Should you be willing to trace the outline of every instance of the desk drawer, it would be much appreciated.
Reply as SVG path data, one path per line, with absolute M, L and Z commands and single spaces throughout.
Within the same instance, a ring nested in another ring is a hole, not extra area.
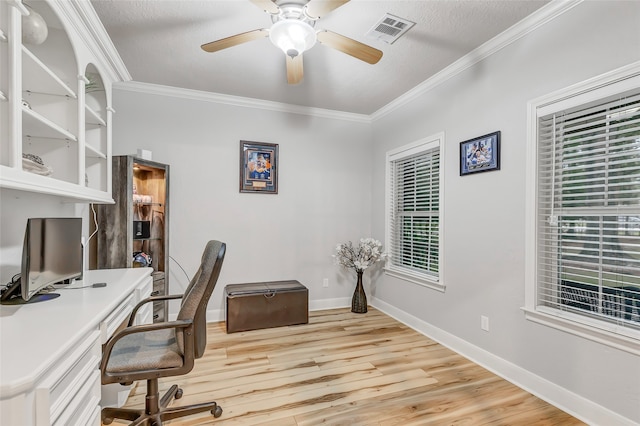
M 138 302 L 150 296 L 152 291 L 153 291 L 153 285 L 154 285 L 153 281 L 150 276 L 148 279 L 145 279 L 144 283 L 139 286 L 135 291 L 136 293 L 137 302 Z
M 100 394 L 100 372 L 96 369 L 79 390 L 77 395 L 67 407 L 53 425 L 56 426 L 90 426 L 90 420 L 94 415 L 94 411 L 99 410 Z
M 147 303 L 140 308 L 137 313 L 136 318 L 135 325 L 148 324 L 152 322 L 153 308 L 153 303 Z M 141 286 L 136 289 L 137 303 L 149 297 L 153 290 L 153 281 L 150 276 Z
M 101 322 L 100 326 L 101 338 L 101 343 L 103 344 L 119 329 L 123 322 L 127 322 L 133 309 L 137 303 L 136 294 L 131 294 L 116 308 L 109 314 L 105 320 Z
M 82 390 L 91 377 L 98 376 L 98 402 L 99 400 L 99 365 L 101 357 L 101 347 L 99 341 L 100 332 L 96 329 L 86 337 L 69 352 L 61 357 L 63 361 L 57 364 L 53 370 L 42 380 L 36 389 L 35 395 L 36 403 L 36 424 L 47 426 L 59 422 L 61 414 L 67 411 L 68 407 L 76 405 L 81 400 L 85 399 Z

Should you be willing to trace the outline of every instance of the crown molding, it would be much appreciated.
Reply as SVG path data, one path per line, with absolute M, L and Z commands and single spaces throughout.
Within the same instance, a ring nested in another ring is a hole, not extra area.
M 91 24 L 90 28 L 100 42 L 102 47 L 110 53 L 109 57 L 124 82 L 114 84 L 114 89 L 119 90 L 152 94 L 251 108 L 364 123 L 371 123 L 406 105 L 431 90 L 506 47 L 573 8 L 585 0 L 554 0 L 442 70 L 370 115 L 353 113 L 295 105 L 277 102 L 209 92 L 131 81 L 131 77 L 93 9 L 88 2 L 73 0 L 77 8 L 82 10 L 85 20 Z
M 513 43 L 533 31 L 551 21 L 584 1 L 585 0 L 552 0 L 551 2 L 496 36 L 447 67 L 370 115 L 371 121 L 375 121 L 411 102 L 420 96 L 452 78 L 469 68 Z
M 209 92 L 133 81 L 121 82 L 113 84 L 113 89 L 117 90 L 159 95 L 228 105 L 242 107 L 259 109 L 333 119 L 350 121 L 371 124 L 371 119 L 369 115 L 344 112 L 332 110 L 295 105 L 277 102 Z
M 94 52 L 99 53 L 114 76 L 115 80 L 128 81 L 132 78 L 108 34 L 91 3 L 85 0 L 73 0 L 69 2 L 66 0 L 54 0 L 59 4 L 63 5 L 68 2 L 73 8 L 75 12 L 81 19 L 81 21 L 89 35 L 85 40 L 89 46 L 94 47 Z M 81 30 L 79 34 L 85 34 Z

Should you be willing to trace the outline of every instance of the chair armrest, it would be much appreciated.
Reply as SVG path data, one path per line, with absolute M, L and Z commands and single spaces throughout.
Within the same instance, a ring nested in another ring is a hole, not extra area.
M 117 342 L 124 337 L 131 334 L 154 331 L 168 329 L 185 329 L 193 327 L 193 320 L 177 320 L 175 321 L 165 322 L 132 326 L 123 329 L 117 332 L 107 340 L 103 348 L 102 358 L 100 367 L 103 374 L 105 370 L 107 362 L 114 347 Z M 182 333 L 186 334 L 185 341 L 194 333 Z
M 127 326 L 129 327 L 133 325 L 137 312 L 141 307 L 147 303 L 156 301 L 180 299 L 183 298 L 183 294 L 178 294 L 174 295 L 151 296 L 140 301 L 133 309 L 130 315 L 129 321 Z

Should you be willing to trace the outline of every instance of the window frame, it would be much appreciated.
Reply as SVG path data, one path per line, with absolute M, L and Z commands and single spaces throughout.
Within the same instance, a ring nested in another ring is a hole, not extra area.
M 444 154 L 444 131 L 399 147 L 386 152 L 385 171 L 385 239 L 388 252 L 392 246 L 392 219 L 391 208 L 395 191 L 392 178 L 392 163 L 436 149 L 439 151 L 439 170 L 438 177 L 439 181 L 438 202 L 438 274 L 421 273 L 403 266 L 394 265 L 391 253 L 387 259 L 384 270 L 387 275 L 412 283 L 443 292 L 445 291 L 443 267 L 444 239 L 443 235 L 444 223 Z
M 592 103 L 640 87 L 640 61 L 634 63 L 607 73 L 533 100 L 528 103 L 527 139 L 527 164 L 525 258 L 525 304 L 522 308 L 528 320 L 566 332 L 621 350 L 640 355 L 640 331 L 626 327 L 622 328 L 611 322 L 600 320 L 578 313 L 564 311 L 550 307 L 538 305 L 538 258 L 537 247 L 539 230 L 537 221 L 538 209 L 538 119 L 553 113 Z

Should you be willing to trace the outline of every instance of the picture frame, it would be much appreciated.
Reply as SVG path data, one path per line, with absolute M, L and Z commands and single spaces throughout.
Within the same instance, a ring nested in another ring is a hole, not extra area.
M 460 176 L 463 176 L 475 173 L 498 170 L 500 169 L 500 144 L 501 132 L 498 131 L 471 139 L 460 143 Z
M 240 187 L 239 189 L 241 193 L 255 193 L 278 194 L 278 152 L 279 148 L 278 144 L 266 143 L 240 140 Z

